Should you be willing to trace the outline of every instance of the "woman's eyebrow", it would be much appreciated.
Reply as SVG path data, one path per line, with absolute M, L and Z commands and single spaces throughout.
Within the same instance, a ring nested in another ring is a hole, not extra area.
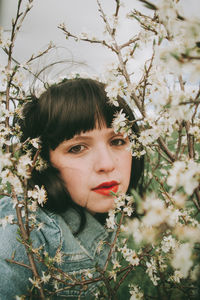
M 64 145 L 67 145 L 69 143 L 90 140 L 94 138 L 94 136 L 89 134 L 88 136 L 87 133 L 82 133 L 84 134 L 76 135 L 72 138 L 63 142 Z M 113 129 L 110 130 L 104 134 L 109 137 L 116 136 L 124 136 L 120 133 L 115 133 Z
M 86 136 L 78 135 L 76 136 L 75 136 L 72 138 L 68 140 L 63 141 L 63 145 L 66 145 L 73 142 L 82 141 L 89 140 L 93 138 L 94 137 Z
M 84 135 L 81 134 L 73 137 L 72 140 L 82 140 L 91 139 L 95 136 L 88 134 L 87 136 L 87 133 L 82 134 Z M 119 132 L 117 133 L 115 133 L 113 129 L 111 129 L 103 134 L 106 134 L 104 135 L 109 137 L 114 136 L 123 136 L 123 134 Z

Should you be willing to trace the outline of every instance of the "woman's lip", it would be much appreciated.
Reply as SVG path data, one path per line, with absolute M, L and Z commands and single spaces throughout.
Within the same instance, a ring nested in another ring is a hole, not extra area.
M 111 181 L 109 182 L 104 182 L 94 188 L 93 189 L 93 190 L 101 188 L 106 188 L 120 184 L 116 181 Z
M 116 181 L 112 181 L 108 182 L 104 182 L 99 185 L 93 189 L 92 190 L 97 193 L 108 196 L 109 195 L 111 195 L 111 191 L 112 192 L 116 193 L 118 189 L 119 185 L 120 184 Z

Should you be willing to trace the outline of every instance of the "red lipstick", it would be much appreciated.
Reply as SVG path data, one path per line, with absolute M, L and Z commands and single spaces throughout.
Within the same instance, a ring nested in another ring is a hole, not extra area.
M 109 182 L 104 182 L 99 185 L 91 190 L 95 191 L 94 192 L 107 196 L 111 195 L 111 191 L 112 192 L 116 193 L 118 189 L 119 185 L 120 184 L 116 181 L 111 181 Z

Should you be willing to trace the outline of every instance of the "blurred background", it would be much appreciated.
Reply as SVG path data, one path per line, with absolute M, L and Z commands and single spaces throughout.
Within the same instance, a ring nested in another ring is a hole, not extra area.
M 82 69 L 90 73 L 101 72 L 105 65 L 112 60 L 112 54 L 108 50 L 101 46 L 82 42 L 78 43 L 70 39 L 66 40 L 62 31 L 58 29 L 58 25 L 64 22 L 68 30 L 74 34 L 79 34 L 82 32 L 87 32 L 103 39 L 102 34 L 104 30 L 104 24 L 99 14 L 96 0 L 33 0 L 33 7 L 27 16 L 23 24 L 21 31 L 17 38 L 13 57 L 21 63 L 25 62 L 33 53 L 36 54 L 40 51 L 44 50 L 51 40 L 58 48 L 48 56 L 47 61 L 40 61 L 40 64 L 47 64 L 54 60 L 60 60 L 64 59 L 68 61 L 65 66 L 72 69 Z M 4 29 L 5 32 L 9 35 L 11 28 L 11 19 L 15 16 L 18 0 L 0 0 L 0 24 Z M 123 21 L 121 25 L 119 36 L 122 36 L 126 40 L 128 36 L 137 34 L 138 27 L 135 22 L 135 28 L 133 28 L 133 21 L 126 19 L 127 9 L 123 8 L 121 14 Z M 114 11 L 115 5 L 115 1 L 109 0 L 103 0 L 101 3 L 107 14 L 111 16 Z M 125 1 L 129 8 L 133 7 L 137 8 L 141 7 L 140 1 L 127 0 Z M 5 55 L 1 53 L 1 63 L 6 59 Z
M 98 37 L 103 38 L 102 33 L 104 30 L 104 24 L 99 14 L 96 0 L 33 0 L 33 7 L 27 16 L 24 22 L 21 30 L 17 38 L 13 56 L 18 62 L 23 63 L 30 58 L 32 54 L 36 54 L 40 51 L 44 50 L 47 45 L 51 41 L 58 47 L 48 55 L 39 60 L 34 67 L 39 70 L 55 61 L 66 61 L 54 68 L 54 76 L 73 71 L 77 71 L 81 70 L 93 74 L 98 74 L 102 72 L 107 64 L 114 61 L 114 55 L 105 48 L 100 45 L 96 45 L 82 42 L 78 43 L 70 39 L 66 40 L 65 36 L 62 31 L 58 29 L 58 25 L 64 22 L 68 30 L 74 34 L 79 34 L 82 32 L 87 32 Z M 121 42 L 126 41 L 128 38 L 137 34 L 139 30 L 138 24 L 132 20 L 127 19 L 126 16 L 129 11 L 135 9 L 145 10 L 144 5 L 138 0 L 123 0 L 124 5 L 120 14 L 121 20 L 119 33 L 118 35 Z M 0 0 L 0 26 L 4 28 L 5 33 L 9 36 L 11 28 L 11 19 L 15 16 L 18 0 Z M 192 14 L 199 18 L 200 8 L 200 0 L 182 0 L 184 7 L 184 14 L 188 15 Z M 100 0 L 101 3 L 107 15 L 111 16 L 114 12 L 115 4 L 115 0 Z M 0 65 L 6 64 L 6 56 L 1 50 L 0 55 Z M 144 56 L 140 53 L 141 57 L 138 57 L 138 66 L 140 61 Z M 143 50 L 148 56 L 148 48 Z M 159 1 L 152 0 L 152 4 Z M 26 1 L 21 2 L 26 4 Z M 50 73 L 50 69 L 47 71 Z

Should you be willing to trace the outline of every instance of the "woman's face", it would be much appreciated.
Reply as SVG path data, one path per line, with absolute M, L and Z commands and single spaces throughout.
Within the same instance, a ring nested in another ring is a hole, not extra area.
M 111 192 L 126 192 L 129 185 L 131 173 L 132 157 L 131 153 L 127 149 L 129 143 L 129 139 L 124 137 L 120 134 L 115 134 L 112 128 L 103 127 L 82 133 L 79 135 L 75 135 L 72 139 L 64 141 L 54 150 L 50 150 L 50 160 L 53 166 L 59 170 L 67 189 L 71 196 L 73 201 L 79 205 L 85 208 L 92 213 L 100 213 L 107 212 L 114 207 L 114 197 Z

